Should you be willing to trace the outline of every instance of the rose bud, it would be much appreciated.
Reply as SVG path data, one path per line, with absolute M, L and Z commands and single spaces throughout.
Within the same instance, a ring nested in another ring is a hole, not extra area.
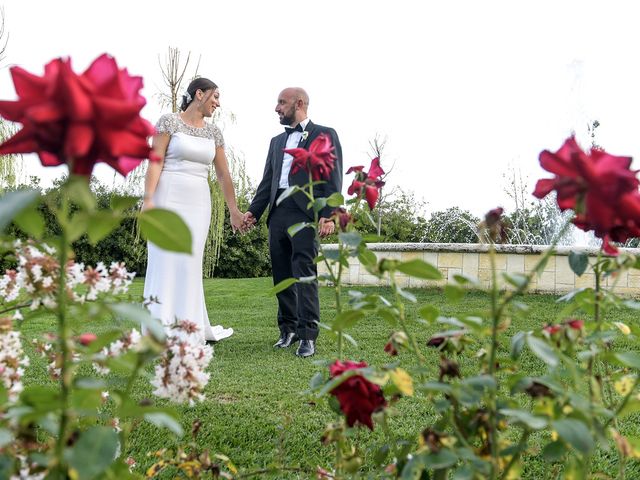
M 439 347 L 446 342 L 446 337 L 440 336 L 433 336 L 429 340 L 428 339 L 427 346 L 437 348 Z
M 444 377 L 455 378 L 460 378 L 460 371 L 458 363 L 452 360 L 450 360 L 445 357 L 441 357 L 440 362 L 440 372 L 439 381 L 443 381 Z
M 571 319 L 566 322 L 567 325 L 571 328 L 575 330 L 581 330 L 584 326 L 584 321 L 580 319 Z
M 485 220 L 487 227 L 491 228 L 499 222 L 504 211 L 503 207 L 498 207 L 493 209 L 486 213 Z
M 524 390 L 527 394 L 533 398 L 553 397 L 552 391 L 545 385 L 535 381 L 533 381 L 531 385 Z
M 78 340 L 82 345 L 87 346 L 94 342 L 97 338 L 97 335 L 93 333 L 82 333 L 78 338 Z
M 384 351 L 390 355 L 391 356 L 397 356 L 398 352 L 393 342 L 394 341 L 390 341 L 384 346 Z
M 561 330 L 561 326 L 559 325 L 547 325 L 542 329 L 550 335 L 552 335 L 560 331 Z

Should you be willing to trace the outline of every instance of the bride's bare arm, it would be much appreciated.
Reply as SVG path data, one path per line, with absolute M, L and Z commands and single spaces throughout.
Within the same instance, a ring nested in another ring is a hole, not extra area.
M 237 230 L 244 231 L 244 218 L 242 214 L 238 209 L 236 199 L 233 182 L 230 174 L 225 152 L 223 147 L 217 147 L 214 162 L 216 176 L 221 186 L 222 191 L 230 213 L 232 227 L 235 232 Z
M 154 207 L 152 199 L 156 189 L 163 166 L 166 152 L 170 139 L 170 135 L 162 133 L 164 134 L 158 134 L 153 137 L 152 146 L 153 151 L 158 157 L 160 161 L 149 161 L 145 178 L 144 200 L 142 209 L 144 210 L 149 209 Z

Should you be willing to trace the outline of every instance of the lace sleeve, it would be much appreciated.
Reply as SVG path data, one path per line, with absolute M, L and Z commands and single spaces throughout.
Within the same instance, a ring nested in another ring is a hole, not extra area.
M 176 123 L 173 114 L 165 114 L 160 117 L 155 126 L 156 132 L 159 133 L 165 133 L 171 135 L 176 132 Z
M 214 137 L 216 147 L 224 147 L 225 145 L 223 136 L 221 131 L 218 127 L 214 125 L 213 128 L 213 139 Z

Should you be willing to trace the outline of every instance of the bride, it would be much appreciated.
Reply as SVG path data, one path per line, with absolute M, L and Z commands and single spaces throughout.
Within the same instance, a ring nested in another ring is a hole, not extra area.
M 243 216 L 237 207 L 234 189 L 224 149 L 224 139 L 218 127 L 205 121 L 205 117 L 211 117 L 220 104 L 218 85 L 205 78 L 197 78 L 190 83 L 183 98 L 181 112 L 162 115 L 156 125 L 156 133 L 153 139 L 153 150 L 160 158 L 160 162 L 150 162 L 146 174 L 143 210 L 158 207 L 173 210 L 181 216 L 191 231 L 193 241 L 191 254 L 168 252 L 148 242 L 148 262 L 144 290 L 144 298 L 158 300 L 149 306 L 150 313 L 166 326 L 172 325 L 176 320 L 190 320 L 200 327 L 198 334 L 202 341 L 218 341 L 231 335 L 234 329 L 210 325 L 205 303 L 202 276 L 202 265 L 204 249 L 209 230 L 211 214 L 211 203 L 208 179 L 209 167 L 213 160 L 217 177 L 230 213 L 231 224 L 234 231 L 244 231 Z

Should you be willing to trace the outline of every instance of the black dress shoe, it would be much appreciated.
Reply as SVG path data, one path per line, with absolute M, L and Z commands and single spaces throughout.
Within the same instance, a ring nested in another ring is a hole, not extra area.
M 294 332 L 282 333 L 278 341 L 272 346 L 275 348 L 287 348 L 299 340 L 298 336 Z
M 298 348 L 296 352 L 297 356 L 305 358 L 305 357 L 309 357 L 315 354 L 315 340 L 301 340 Z

